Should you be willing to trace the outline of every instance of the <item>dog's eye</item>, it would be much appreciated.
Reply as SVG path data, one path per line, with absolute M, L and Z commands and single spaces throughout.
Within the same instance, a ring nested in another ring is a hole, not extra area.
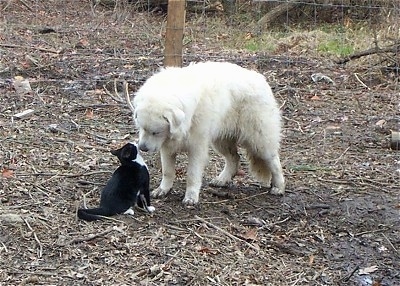
M 160 134 L 162 132 L 152 132 L 152 135 L 155 136 Z

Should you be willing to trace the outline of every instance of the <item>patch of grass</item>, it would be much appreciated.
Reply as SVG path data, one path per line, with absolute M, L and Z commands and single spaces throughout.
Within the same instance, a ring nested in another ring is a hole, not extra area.
M 322 42 L 318 45 L 317 49 L 319 52 L 331 54 L 343 57 L 343 56 L 347 56 L 353 53 L 355 49 L 353 44 L 346 42 L 346 40 L 341 39 L 337 39 L 333 38 L 335 39 L 327 39 L 326 41 Z
M 262 38 L 251 38 L 244 43 L 244 49 L 245 49 L 252 52 L 263 51 L 271 51 L 275 49 L 275 46 L 269 40 L 269 43 Z

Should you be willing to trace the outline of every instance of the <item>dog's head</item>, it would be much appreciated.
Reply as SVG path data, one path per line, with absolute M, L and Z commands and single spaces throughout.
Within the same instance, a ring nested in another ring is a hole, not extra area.
M 127 164 L 130 162 L 137 160 L 139 156 L 141 158 L 140 154 L 138 154 L 138 149 L 135 143 L 127 143 L 122 147 L 116 150 L 112 150 L 110 151 L 113 155 L 117 156 L 120 161 L 122 165 Z
M 139 129 L 139 149 L 143 151 L 155 152 L 160 150 L 164 142 L 169 139 L 177 139 L 182 137 L 184 133 L 183 126 L 185 118 L 185 114 L 181 109 L 170 104 L 163 104 L 160 102 L 142 102 L 135 107 L 134 118 L 136 125 Z

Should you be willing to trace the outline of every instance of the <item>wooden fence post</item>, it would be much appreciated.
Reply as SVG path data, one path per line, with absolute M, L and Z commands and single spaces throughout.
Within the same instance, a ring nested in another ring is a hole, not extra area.
M 166 29 L 164 57 L 164 66 L 175 66 L 182 67 L 183 36 L 185 20 L 185 8 L 186 0 L 168 0 L 167 23 Z

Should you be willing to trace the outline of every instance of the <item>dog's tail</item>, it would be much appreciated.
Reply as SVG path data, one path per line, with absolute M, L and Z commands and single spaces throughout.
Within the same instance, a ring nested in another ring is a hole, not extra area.
M 84 209 L 78 209 L 77 215 L 79 219 L 82 219 L 86 221 L 93 221 L 102 219 L 103 216 L 109 216 L 114 215 L 110 213 L 110 212 L 103 208 L 99 207 L 100 208 Z
M 271 185 L 271 172 L 266 161 L 263 159 L 257 156 L 252 155 L 250 152 L 248 152 L 249 166 L 250 171 L 255 178 L 259 181 L 266 187 L 270 187 Z

